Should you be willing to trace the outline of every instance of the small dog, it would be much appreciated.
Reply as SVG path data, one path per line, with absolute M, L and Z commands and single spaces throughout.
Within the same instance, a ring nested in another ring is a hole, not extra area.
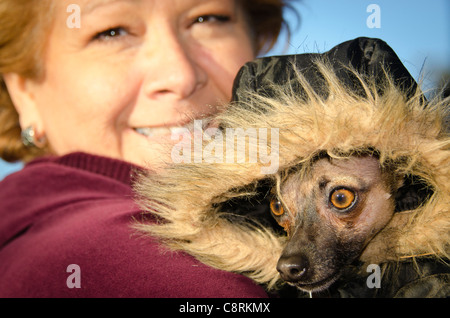
M 344 267 L 357 259 L 367 244 L 390 220 L 395 210 L 395 193 L 402 184 L 402 179 L 380 165 L 376 156 L 353 156 L 343 159 L 321 158 L 316 161 L 307 172 L 289 172 L 277 187 L 279 192 L 270 202 L 271 213 L 287 233 L 289 238 L 276 267 L 283 280 L 307 292 L 317 292 L 326 289 L 338 279 Z

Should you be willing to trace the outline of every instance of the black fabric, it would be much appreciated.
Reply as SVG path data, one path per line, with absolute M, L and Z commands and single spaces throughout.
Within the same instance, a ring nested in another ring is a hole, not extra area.
M 414 261 L 405 261 L 398 263 L 393 262 L 388 264 L 383 264 L 381 281 L 379 287 L 369 287 L 368 280 L 371 280 L 370 276 L 372 272 L 366 273 L 356 273 L 362 267 L 348 268 L 346 273 L 328 290 L 314 296 L 317 297 L 346 298 L 445 298 L 450 296 L 450 268 L 447 264 L 439 262 L 433 259 L 427 259 L 425 258 Z M 299 297 L 305 297 L 305 295 L 299 295 Z
M 237 102 L 244 101 L 248 91 L 269 97 L 277 96 L 273 89 L 273 85 L 292 85 L 301 95 L 302 89 L 296 82 L 296 76 L 295 69 L 302 73 L 316 92 L 321 95 L 326 97 L 327 91 L 324 90 L 324 80 L 318 71 L 315 62 L 319 60 L 325 60 L 329 62 L 342 82 L 357 93 L 363 94 L 361 86 L 349 68 L 353 69 L 362 75 L 374 79 L 381 84 L 386 78 L 385 70 L 393 78 L 396 85 L 409 94 L 415 93 L 417 84 L 391 47 L 381 40 L 374 38 L 361 37 L 340 44 L 325 53 L 313 53 L 266 57 L 260 58 L 248 63 L 242 67 L 235 80 L 233 87 L 233 95 L 232 100 Z

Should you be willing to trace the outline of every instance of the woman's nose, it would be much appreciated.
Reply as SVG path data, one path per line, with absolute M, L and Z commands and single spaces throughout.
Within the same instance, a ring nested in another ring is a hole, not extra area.
M 164 32 L 160 30 L 157 43 L 150 40 L 149 46 L 157 47 L 151 50 L 146 58 L 151 59 L 150 63 L 151 67 L 147 71 L 144 86 L 145 94 L 150 98 L 155 99 L 167 98 L 184 99 L 191 95 L 206 84 L 207 78 L 206 72 L 202 68 L 197 62 L 199 58 L 195 51 L 195 44 L 189 42 L 177 34 L 176 31 L 168 30 Z

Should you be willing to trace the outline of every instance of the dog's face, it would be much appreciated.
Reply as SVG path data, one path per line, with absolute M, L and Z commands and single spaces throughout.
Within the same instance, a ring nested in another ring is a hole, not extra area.
M 366 245 L 390 220 L 394 212 L 394 200 L 391 194 L 394 183 L 388 175 L 383 175 L 378 161 L 375 157 L 365 156 L 339 160 L 326 158 L 317 160 L 306 177 L 297 172 L 290 175 L 280 184 L 278 196 L 271 201 L 271 210 L 278 223 L 283 226 L 288 234 L 289 240 L 278 262 L 277 268 L 284 280 L 308 292 L 324 290 L 339 278 L 343 268 L 358 258 Z

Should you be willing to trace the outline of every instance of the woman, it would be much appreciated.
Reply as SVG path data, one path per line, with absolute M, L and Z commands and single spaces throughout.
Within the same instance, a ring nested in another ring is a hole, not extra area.
M 0 183 L 0 297 L 267 297 L 263 289 L 244 277 L 210 268 L 184 254 L 168 252 L 154 240 L 133 235 L 132 224 L 142 214 L 133 200 L 131 186 L 133 173 L 143 167 L 155 168 L 163 159 L 161 149 L 174 142 L 169 137 L 177 128 L 189 125 L 192 120 L 214 116 L 230 98 L 233 79 L 240 67 L 274 42 L 283 24 L 282 15 L 283 1 L 257 0 L 236 1 L 230 0 L 149 0 L 143 1 L 121 0 L 79 0 L 75 6 L 69 1 L 30 1 L 0 0 L 0 72 L 3 78 L 0 96 L 0 153 L 4 160 L 29 162 L 22 171 L 8 177 Z

